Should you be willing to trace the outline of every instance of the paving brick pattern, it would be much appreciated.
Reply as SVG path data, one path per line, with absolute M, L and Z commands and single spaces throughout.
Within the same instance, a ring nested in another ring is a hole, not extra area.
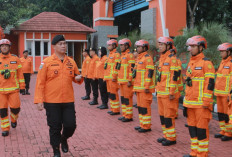
M 75 93 L 77 124 L 77 128 L 72 138 L 68 139 L 70 150 L 70 152 L 61 155 L 64 157 L 147 157 L 180 157 L 190 152 L 190 139 L 188 129 L 183 125 L 186 123 L 186 119 L 182 115 L 182 110 L 179 110 L 179 118 L 176 122 L 177 134 L 177 144 L 173 146 L 165 147 L 155 141 L 157 138 L 161 137 L 161 127 L 157 109 L 157 102 L 154 100 L 152 104 L 152 131 L 148 133 L 139 133 L 133 129 L 139 124 L 138 115 L 138 111 L 134 107 L 134 122 L 123 123 L 118 120 L 119 115 L 115 116 L 111 116 L 107 114 L 107 110 L 100 110 L 95 107 L 97 106 L 90 106 L 87 101 L 83 101 L 79 98 L 85 94 L 84 87 L 85 86 L 74 84 Z M 33 102 L 34 90 L 36 75 L 32 75 L 30 96 L 21 96 L 22 105 L 17 128 L 15 129 L 11 129 L 9 137 L 0 137 L 0 157 L 49 157 L 53 155 L 52 149 L 49 143 L 48 128 L 46 120 L 45 110 L 38 112 Z M 232 148 L 231 150 L 232 141 L 222 142 L 218 139 L 213 138 L 213 135 L 219 131 L 218 122 L 215 120 L 211 120 L 210 125 L 210 157 L 232 157 Z

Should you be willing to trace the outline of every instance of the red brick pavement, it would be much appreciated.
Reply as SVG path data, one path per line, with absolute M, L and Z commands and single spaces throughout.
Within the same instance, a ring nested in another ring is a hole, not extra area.
M 117 120 L 118 116 L 111 116 L 107 114 L 107 110 L 100 110 L 93 106 L 88 105 L 88 101 L 83 101 L 79 98 L 84 95 L 84 86 L 75 85 L 74 86 L 75 90 L 77 125 L 77 129 L 72 138 L 68 140 L 70 148 L 70 152 L 66 154 L 61 155 L 65 157 L 88 157 L 86 156 L 95 157 L 142 157 L 146 156 L 151 157 L 180 157 L 190 152 L 190 139 L 187 128 L 184 126 L 186 119 L 182 115 L 179 109 L 179 118 L 176 122 L 177 134 L 177 144 L 173 146 L 165 147 L 156 142 L 156 138 L 161 137 L 161 128 L 159 118 L 157 111 L 157 105 L 156 101 L 153 101 L 152 108 L 152 131 L 148 133 L 138 133 L 133 127 L 138 125 L 138 113 L 136 109 L 134 109 L 134 121 L 129 123 L 123 123 Z M 48 157 L 52 156 L 52 149 L 49 143 L 48 129 L 46 121 L 46 117 L 44 109 L 42 112 L 37 111 L 33 102 L 33 94 L 36 76 L 33 74 L 31 82 L 31 96 L 21 96 L 22 104 L 17 129 L 11 129 L 9 137 L 0 137 L 0 157 Z M 218 123 L 214 120 L 211 120 L 210 125 L 210 157 L 228 157 L 232 156 L 232 148 L 231 150 L 232 141 L 226 142 L 222 142 L 218 139 L 213 138 L 213 135 L 219 131 Z

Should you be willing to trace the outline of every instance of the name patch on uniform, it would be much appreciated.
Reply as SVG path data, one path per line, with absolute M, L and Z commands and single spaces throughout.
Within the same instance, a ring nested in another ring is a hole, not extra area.
M 113 57 L 110 57 L 110 59 L 113 59 Z
M 169 65 L 169 63 L 165 63 L 162 65 L 167 66 Z
M 125 57 L 121 58 L 124 59 L 128 59 Z
M 231 67 L 227 66 L 224 66 L 224 69 L 229 69 Z
M 10 64 L 17 64 L 17 61 L 11 61 Z
M 195 70 L 202 70 L 202 67 L 195 67 Z
M 143 62 L 138 62 L 138 64 L 143 64 Z
M 53 64 L 50 66 L 59 66 L 59 64 Z

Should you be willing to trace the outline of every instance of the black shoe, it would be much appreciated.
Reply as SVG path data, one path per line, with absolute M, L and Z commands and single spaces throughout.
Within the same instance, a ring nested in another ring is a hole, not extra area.
M 108 105 L 103 105 L 99 108 L 102 109 L 108 109 Z
M 122 121 L 122 120 L 126 118 L 124 117 L 119 117 L 118 120 Z
M 96 107 L 99 108 L 103 106 L 103 104 L 98 106 Z
M 168 146 L 176 144 L 176 141 L 164 140 L 166 141 L 162 141 L 162 145 L 164 146 Z
M 90 100 L 90 97 L 89 96 L 85 96 L 80 98 L 83 100 Z
M 111 114 L 113 112 L 111 111 L 107 111 L 108 114 Z
M 20 94 L 25 95 L 25 93 L 26 95 L 25 90 Z
M 124 122 L 128 122 L 133 121 L 133 118 L 129 119 L 127 118 L 125 118 L 120 121 Z
M 134 127 L 135 130 L 138 130 L 142 128 L 139 126 Z
M 216 138 L 220 138 L 224 136 L 225 135 L 223 135 L 219 133 L 217 134 L 215 134 L 214 137 Z
M 69 147 L 67 142 L 67 138 L 63 137 L 61 139 L 61 146 L 62 152 L 67 153 L 69 151 Z
M 26 95 L 30 95 L 29 90 L 30 89 L 26 89 Z
M 161 142 L 166 141 L 166 138 L 162 137 L 164 138 L 158 138 L 157 141 L 159 143 L 163 143 Z
M 119 112 L 111 112 L 110 115 L 119 115 L 121 113 Z
M 137 132 L 143 133 L 151 131 L 151 129 L 145 129 L 141 128 L 137 130 L 139 131 Z
M 59 146 L 53 146 L 53 149 L 54 157 L 61 157 L 60 150 Z
M 98 101 L 94 100 L 90 102 L 89 101 L 89 105 L 98 105 Z
M 188 127 L 188 124 L 185 124 L 185 127 Z
M 192 156 L 188 154 L 189 155 L 185 155 L 182 157 L 194 157 Z
M 4 137 L 9 135 L 9 131 L 3 131 L 2 134 L 3 138 Z
M 232 140 L 232 137 L 224 136 L 222 136 L 221 139 L 221 141 L 228 141 Z
M 12 128 L 16 128 L 17 124 L 17 122 L 13 123 L 14 122 L 11 122 L 11 126 Z
M 134 104 L 133 107 L 138 108 L 137 104 Z

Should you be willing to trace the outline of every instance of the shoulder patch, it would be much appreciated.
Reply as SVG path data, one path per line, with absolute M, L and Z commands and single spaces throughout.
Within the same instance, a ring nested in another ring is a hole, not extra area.
M 148 54 L 146 54 L 145 57 L 150 57 L 150 55 Z
M 205 57 L 204 56 L 203 60 L 208 61 L 210 61 L 210 59 Z
M 13 56 L 17 57 L 17 55 L 13 54 L 10 55 Z
M 208 68 L 211 69 L 212 69 L 212 65 L 210 64 L 208 64 Z

